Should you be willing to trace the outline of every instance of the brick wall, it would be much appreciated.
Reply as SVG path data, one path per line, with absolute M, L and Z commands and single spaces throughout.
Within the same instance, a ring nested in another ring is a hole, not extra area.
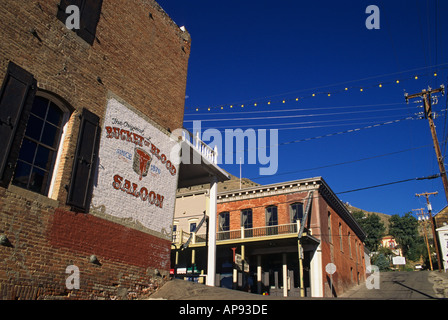
M 229 211 L 230 215 L 230 230 L 238 230 L 241 226 L 241 210 L 248 209 L 252 209 L 253 226 L 254 228 L 266 226 L 266 207 L 273 205 L 273 206 L 277 206 L 278 222 L 279 225 L 291 223 L 290 218 L 290 204 L 296 202 L 300 202 L 304 203 L 306 200 L 307 193 L 297 193 L 293 194 L 289 194 L 270 196 L 262 197 L 251 199 L 229 202 L 218 203 L 217 208 L 218 213 Z
M 331 279 L 325 270 L 325 266 L 329 263 L 334 263 L 337 267 L 336 273 L 332 275 L 333 287 L 333 295 L 339 295 L 354 285 L 366 280 L 365 272 L 364 249 L 363 244 L 355 233 L 336 211 L 322 198 L 319 198 L 319 206 L 320 210 L 319 214 L 321 235 L 322 263 L 323 268 L 322 273 L 324 285 L 324 296 L 332 296 L 330 289 Z M 330 213 L 331 227 L 331 238 L 330 240 L 328 225 L 328 213 Z M 350 232 L 350 246 L 348 244 Z M 341 233 L 338 225 L 341 225 Z M 349 250 L 351 246 L 351 255 Z M 358 249 L 358 257 L 356 251 Z
M 163 276 L 169 273 L 169 241 L 141 231 L 88 214 L 74 213 L 65 205 L 79 128 L 81 109 L 86 108 L 103 118 L 109 94 L 114 94 L 148 118 L 163 131 L 171 131 L 182 126 L 188 61 L 190 50 L 190 40 L 187 32 L 182 32 L 155 1 L 125 0 L 104 0 L 94 44 L 90 46 L 56 18 L 58 0 L 6 0 L 0 7 L 0 82 L 4 77 L 10 60 L 36 77 L 38 90 L 48 92 L 59 99 L 72 111 L 66 127 L 52 193 L 47 197 L 16 187 L 0 188 L 0 234 L 7 236 L 10 244 L 0 246 L 0 299 L 40 299 L 55 296 L 66 298 L 126 298 L 134 292 L 140 294 L 152 289 L 162 280 L 154 275 L 154 269 L 158 268 Z M 67 265 L 76 265 L 80 271 L 80 290 L 68 290 L 65 285 Z M 93 254 L 99 258 L 100 265 L 89 263 L 89 257 Z

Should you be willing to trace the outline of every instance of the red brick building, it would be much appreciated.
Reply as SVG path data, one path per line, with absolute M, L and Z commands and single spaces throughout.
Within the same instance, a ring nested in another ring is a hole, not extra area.
M 338 296 L 351 287 L 366 280 L 365 256 L 363 242 L 366 236 L 351 214 L 321 177 L 313 178 L 261 186 L 256 186 L 219 192 L 217 210 L 218 217 L 217 236 L 217 271 L 221 285 L 259 293 L 267 292 L 272 295 L 320 297 Z M 190 276 L 187 270 L 204 270 L 205 227 L 194 235 L 194 241 L 181 251 L 176 250 L 186 237 L 184 231 L 180 237 L 178 229 L 173 254 L 177 252 L 176 260 L 172 263 L 191 277 L 195 275 L 193 271 Z M 191 197 L 201 199 L 200 191 L 178 194 L 177 212 L 186 212 L 186 220 L 195 221 L 188 208 L 180 207 L 189 203 Z M 182 214 L 175 214 L 175 224 L 181 225 Z M 330 274 L 331 266 L 335 266 L 334 273 Z M 185 230 L 188 236 L 190 230 Z
M 0 299 L 41 299 L 56 296 L 64 298 L 124 298 L 150 290 L 155 274 L 168 275 L 174 203 L 180 168 L 167 156 L 175 140 L 170 140 L 170 132 L 182 126 L 188 61 L 190 50 L 190 35 L 176 25 L 155 1 L 117 0 L 92 1 L 48 0 L 6 0 L 0 7 L 0 132 L 0 237 Z M 69 29 L 66 22 L 70 15 L 69 5 L 77 4 L 80 11 L 80 29 Z M 66 281 L 71 274 L 65 272 L 68 265 L 79 268 L 79 289 L 69 290 Z

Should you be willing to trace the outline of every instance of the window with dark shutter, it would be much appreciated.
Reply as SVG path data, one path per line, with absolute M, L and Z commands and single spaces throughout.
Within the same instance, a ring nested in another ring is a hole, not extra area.
M 65 122 L 64 111 L 56 104 L 52 101 L 41 96 L 36 96 L 33 103 L 18 158 L 12 181 L 12 184 L 47 196 L 49 189 L 61 136 Z
M 0 186 L 7 187 L 12 177 L 17 160 L 33 100 L 37 89 L 37 83 L 33 76 L 28 72 L 11 62 L 8 65 L 7 73 L 0 92 Z
M 86 109 L 84 109 L 81 117 L 81 121 L 74 161 L 71 180 L 68 192 L 67 204 L 83 212 L 88 212 L 92 195 L 95 172 L 98 157 L 98 153 L 101 129 L 99 123 L 99 117 Z
M 66 12 L 66 8 L 71 5 L 76 5 L 80 10 L 80 30 L 74 30 L 81 38 L 91 45 L 93 45 L 95 38 L 97 26 L 99 21 L 101 12 L 102 4 L 103 0 L 62 0 L 58 6 L 57 18 L 65 24 L 68 16 L 69 16 Z

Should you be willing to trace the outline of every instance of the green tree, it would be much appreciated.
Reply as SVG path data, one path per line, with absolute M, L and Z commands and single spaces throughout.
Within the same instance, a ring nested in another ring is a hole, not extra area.
M 385 227 L 379 216 L 375 214 L 371 214 L 367 215 L 362 211 L 357 211 L 353 213 L 355 219 L 367 235 L 365 241 L 365 245 L 368 250 L 372 252 L 377 251 L 381 242 L 382 237 L 385 235 Z
M 407 259 L 415 261 L 419 258 L 421 254 L 422 242 L 422 238 L 418 232 L 418 222 L 416 218 L 412 216 L 410 212 L 409 212 L 402 216 L 397 215 L 393 215 L 390 220 L 389 230 L 389 234 L 393 236 L 402 250 L 403 254 Z

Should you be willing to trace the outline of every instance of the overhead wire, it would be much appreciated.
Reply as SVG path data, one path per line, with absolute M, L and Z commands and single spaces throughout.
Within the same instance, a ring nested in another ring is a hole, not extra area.
M 363 121 L 365 120 L 376 119 L 395 118 L 400 115 L 383 115 L 381 116 L 374 116 L 351 118 L 324 120 L 310 121 L 279 123 L 274 123 L 250 124 L 231 125 L 221 126 L 215 126 L 203 127 L 201 124 L 201 129 L 219 129 L 242 128 L 247 128 L 247 127 L 256 129 L 257 128 L 266 127 L 270 127 L 274 126 L 281 131 L 281 126 L 300 125 L 308 125 L 322 123 L 331 123 L 351 121 Z M 346 123 L 334 125 L 328 125 L 331 126 L 339 126 L 352 125 L 365 124 L 365 122 L 357 122 L 355 123 Z M 308 127 L 301 127 L 303 128 L 326 127 L 328 126 L 310 126 Z
M 366 108 L 384 106 L 403 105 L 405 102 L 394 102 L 392 103 L 369 104 L 363 105 L 357 105 L 325 107 L 309 108 L 280 109 L 278 110 L 272 109 L 267 110 L 247 111 L 239 111 L 238 114 L 249 114 L 272 113 L 292 112 L 301 111 L 309 111 L 328 110 L 339 109 L 362 108 Z M 208 116 L 212 115 L 216 115 L 216 113 L 194 113 L 192 114 L 185 114 L 185 116 L 201 116 L 205 115 Z M 416 103 L 414 100 L 410 102 Z M 188 121 L 191 122 L 191 120 Z
M 381 184 L 377 185 L 359 188 L 335 193 L 338 194 L 342 194 L 354 192 L 361 191 L 374 188 L 382 187 L 405 182 L 423 180 L 431 180 L 440 177 L 440 174 L 435 174 L 433 175 L 424 177 L 420 177 L 412 178 L 396 181 Z
M 275 119 L 296 118 L 309 117 L 335 115 L 343 115 L 352 114 L 365 113 L 378 112 L 391 111 L 404 110 L 409 108 L 404 106 L 403 108 L 391 108 L 383 109 L 365 110 L 349 111 L 333 113 L 311 114 L 290 115 L 282 116 L 257 117 L 239 118 L 229 118 L 207 119 L 201 119 L 201 122 L 205 122 L 236 121 L 259 120 Z M 187 120 L 183 122 L 192 122 L 195 120 Z M 404 102 L 400 104 L 405 104 Z
M 415 181 L 431 180 L 440 177 L 440 174 L 434 174 L 429 176 L 409 178 L 408 179 L 398 180 L 380 184 L 363 187 L 350 190 L 342 191 L 338 192 L 332 190 L 333 193 L 337 195 L 339 194 L 343 194 L 361 191 L 370 189 L 375 188 L 383 187 L 392 185 L 406 182 Z M 254 206 L 250 206 L 251 209 L 272 206 L 276 206 L 282 204 L 291 204 L 299 200 L 295 199 L 296 200 L 280 201 L 271 200 L 268 205 L 265 203 L 260 205 Z M 243 193 L 251 193 L 253 187 L 242 189 L 236 189 L 223 192 L 221 193 L 236 193 L 234 194 Z M 313 195 L 310 199 L 316 199 L 325 197 L 319 194 L 317 195 Z M 300 180 L 295 181 L 290 181 L 292 184 L 300 182 Z M 268 187 L 271 185 L 264 185 L 261 187 Z M 226 210 L 221 212 L 227 212 Z M 306 198 L 302 200 L 308 199 Z
M 249 148 L 240 150 L 225 152 L 222 154 L 230 154 L 252 150 L 265 149 L 270 148 L 275 146 L 279 146 L 297 143 L 314 140 L 343 134 L 357 132 L 363 130 L 374 128 L 386 125 L 393 124 L 403 121 L 410 120 L 414 120 L 414 117 L 405 117 L 407 118 L 398 119 L 381 123 L 376 123 L 376 124 L 363 127 L 336 132 L 323 135 L 306 138 L 275 144 L 259 147 Z
M 352 160 L 336 163 L 319 166 L 315 167 L 285 172 L 276 173 L 276 176 L 286 175 L 303 172 L 316 170 L 328 168 L 338 166 L 350 164 L 380 158 L 390 156 L 403 153 L 417 150 L 433 146 L 432 144 L 427 144 L 429 145 L 424 145 L 412 148 L 406 149 L 401 150 L 387 153 L 368 157 Z M 259 176 L 250 179 L 253 180 L 257 180 L 261 179 L 270 178 L 269 176 Z

